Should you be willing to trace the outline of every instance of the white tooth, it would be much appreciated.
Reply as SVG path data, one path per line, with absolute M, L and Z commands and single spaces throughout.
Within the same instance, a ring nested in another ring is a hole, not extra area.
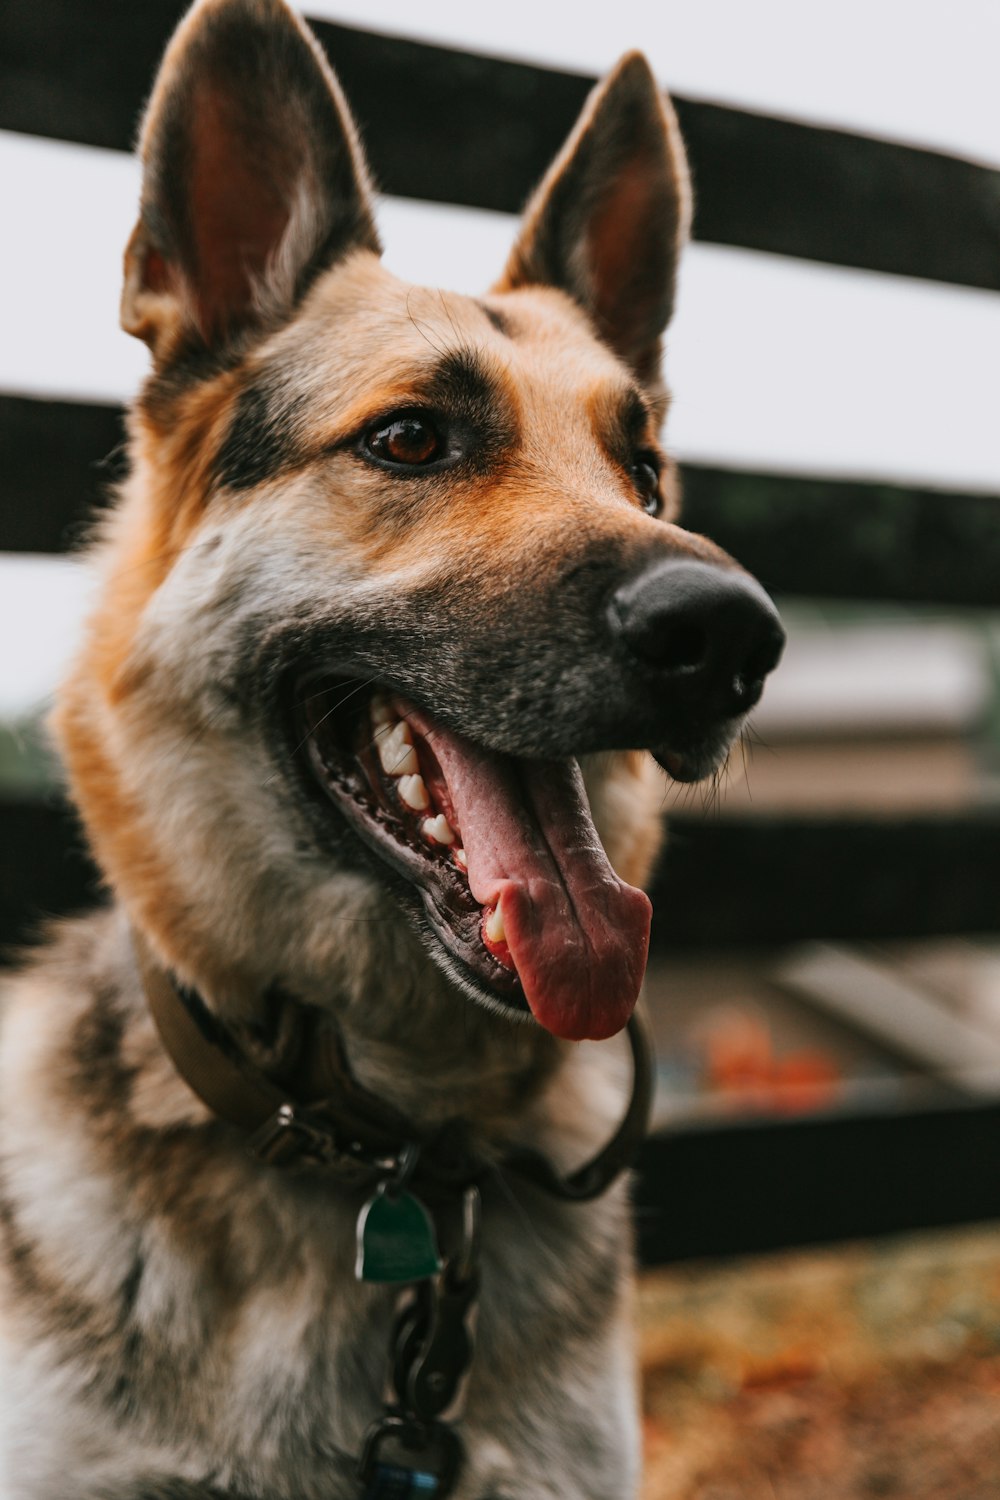
M 406 806 L 416 811 L 426 810 L 431 805 L 423 778 L 418 774 L 407 774 L 400 777 L 398 783 L 399 794 L 401 799 Z
M 412 776 L 417 776 L 419 772 L 419 761 L 415 750 L 412 746 L 398 747 L 394 748 L 388 773 L 395 777 Z
M 384 695 L 378 693 L 372 697 L 370 706 L 371 720 L 374 726 L 388 726 L 394 722 L 395 715 Z
M 416 752 L 413 747 L 411 733 L 405 721 L 400 721 L 385 733 L 380 732 L 377 737 L 377 748 L 382 767 L 387 775 L 398 777 L 406 775 L 415 775 L 419 770 L 419 763 Z
M 454 843 L 455 835 L 447 819 L 442 813 L 433 818 L 425 819 L 420 827 L 425 838 L 434 839 L 438 844 L 447 845 Z
M 456 847 L 453 851 L 454 857 L 456 862 L 460 868 L 467 871 L 467 860 L 464 848 L 460 847 Z
M 501 907 L 499 902 L 497 906 L 485 919 L 484 929 L 487 937 L 494 943 L 505 941 L 506 936 Z

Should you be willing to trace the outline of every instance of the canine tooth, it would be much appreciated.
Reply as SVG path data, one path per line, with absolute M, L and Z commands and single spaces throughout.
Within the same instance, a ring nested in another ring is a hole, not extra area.
M 484 926 L 485 934 L 492 942 L 497 943 L 505 941 L 506 937 L 502 911 L 500 903 L 487 915 Z
M 387 700 L 382 694 L 377 694 L 372 697 L 370 706 L 371 720 L 374 726 L 378 727 L 391 725 L 396 717 Z
M 385 732 L 379 731 L 376 736 L 379 758 L 383 769 L 387 775 L 398 777 L 416 774 L 419 770 L 419 761 L 412 743 L 411 731 L 405 721 L 399 721 Z
M 431 805 L 423 778 L 418 774 L 406 774 L 399 777 L 398 783 L 399 795 L 405 805 L 415 811 L 424 811 Z
M 435 817 L 425 819 L 420 827 L 425 838 L 430 838 L 443 845 L 451 845 L 454 841 L 455 835 L 447 819 L 442 813 Z
M 467 871 L 467 860 L 464 848 L 460 847 L 456 847 L 453 852 L 456 863 L 463 871 Z

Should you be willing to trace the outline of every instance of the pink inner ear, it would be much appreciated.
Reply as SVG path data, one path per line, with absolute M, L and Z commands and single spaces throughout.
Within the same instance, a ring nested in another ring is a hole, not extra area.
M 143 273 L 145 285 L 151 293 L 158 294 L 164 292 L 170 284 L 170 276 L 166 261 L 161 253 L 154 248 L 150 248 L 146 255 L 143 268 Z
M 602 334 L 621 356 L 631 359 L 650 342 L 650 329 L 661 312 L 670 251 L 662 233 L 662 170 L 646 156 L 638 156 L 623 167 L 612 181 L 610 191 L 593 212 L 587 230 L 587 244 L 594 312 Z
M 293 175 L 291 165 L 274 161 L 274 145 L 264 145 L 246 114 L 224 93 L 204 84 L 196 92 L 192 104 L 190 211 L 195 264 L 193 278 L 199 323 L 208 342 L 241 325 L 252 306 L 254 283 L 263 274 L 286 229 L 290 215 L 289 200 Z

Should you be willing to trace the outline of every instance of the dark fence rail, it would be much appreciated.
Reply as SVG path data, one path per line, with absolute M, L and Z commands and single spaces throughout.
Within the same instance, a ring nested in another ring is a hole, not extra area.
M 650 1138 L 641 1154 L 635 1193 L 640 1254 L 644 1264 L 653 1265 L 694 1257 L 729 1255 L 1000 1219 L 1000 1180 L 994 1167 L 1000 1154 L 1000 1103 L 949 1108 L 841 1114 L 782 1122 L 734 1121 L 723 1126 L 681 1127 Z
M 653 890 L 655 951 L 766 945 L 815 938 L 871 940 L 972 934 L 996 931 L 1000 920 L 996 875 L 1000 862 L 1000 808 L 957 816 L 875 820 L 670 818 L 670 839 Z M 0 943 L 8 948 L 28 940 L 46 916 L 77 910 L 93 903 L 100 883 L 86 856 L 74 814 L 54 795 L 43 802 L 0 797 Z
M 1000 172 L 936 153 L 679 97 L 677 105 L 697 184 L 696 238 L 845 265 L 989 288 L 1000 288 Z M 409 197 L 507 211 L 519 209 L 573 122 L 593 78 L 314 21 L 361 123 L 377 180 L 384 191 Z M 135 5 L 67 5 L 64 0 L 6 0 L 2 21 L 3 52 L 0 58 L 0 128 L 124 150 L 133 143 L 138 114 L 166 40 L 184 7 L 175 0 L 147 0 Z
M 647 1264 L 1000 1217 L 995 1165 L 1000 1139 L 1000 1105 L 682 1129 L 651 1140 L 643 1152 L 637 1194 L 641 1252 Z M 996 872 L 1000 865 L 1000 809 L 963 816 L 896 820 L 711 820 L 677 816 L 654 893 L 658 950 L 827 938 L 887 938 L 997 931 Z M 682 98 L 676 100 L 698 187 L 696 237 L 706 241 L 994 290 L 1000 289 L 1000 172 L 939 154 Z M 1000 498 L 687 465 L 687 524 L 713 535 L 777 592 L 993 607 L 1000 596 Z M 406 197 L 507 211 L 517 210 L 572 124 L 591 78 L 315 22 L 359 117 L 380 187 Z M 66 5 L 63 0 L 6 0 L 0 25 L 0 128 L 127 151 L 159 55 L 184 5 L 181 0 L 148 0 L 132 5 Z M 116 406 L 0 396 L 0 459 L 5 499 L 0 549 L 49 552 L 73 546 L 122 467 L 122 414 Z M 56 797 L 0 801 L 0 944 L 6 957 L 37 934 L 46 919 L 99 901 L 101 888 L 72 814 Z
M 669 839 L 652 899 L 659 914 L 653 940 L 662 948 L 781 943 L 814 937 L 865 940 L 956 935 L 998 931 L 1000 919 L 997 873 L 1000 868 L 1000 808 L 977 808 L 963 814 L 898 818 L 776 817 L 728 820 L 669 818 Z
M 124 414 L 122 408 L 103 404 L 0 395 L 0 472 L 3 476 L 3 508 L 0 517 L 0 551 L 59 552 L 69 549 L 82 538 L 93 515 L 107 499 L 114 481 L 124 469 Z
M 40 938 L 49 919 L 75 913 L 91 908 L 100 898 L 100 879 L 86 851 L 85 842 L 76 817 L 61 798 L 54 795 L 44 800 L 0 797 L 0 964 L 16 961 L 22 949 Z
M 683 466 L 686 525 L 717 540 L 775 593 L 988 607 L 1000 605 L 1000 497 L 939 491 L 885 484 L 738 471 L 691 464 Z M 113 406 L 0 395 L 0 471 L 4 476 L 5 509 L 0 530 L 0 550 L 44 552 L 65 550 L 84 534 L 91 515 L 123 470 L 123 411 Z
M 993 608 L 1000 605 L 1000 496 L 955 492 L 886 483 L 731 470 L 690 464 L 683 466 L 684 524 L 715 539 L 773 592 L 792 595 Z

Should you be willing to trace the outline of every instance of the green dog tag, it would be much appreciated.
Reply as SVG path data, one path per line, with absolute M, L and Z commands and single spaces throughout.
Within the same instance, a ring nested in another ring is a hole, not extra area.
M 357 1279 L 377 1283 L 413 1282 L 437 1275 L 442 1268 L 433 1224 L 427 1209 L 413 1194 L 404 1191 L 392 1196 L 381 1187 L 361 1210 L 357 1225 L 357 1252 L 355 1272 Z

